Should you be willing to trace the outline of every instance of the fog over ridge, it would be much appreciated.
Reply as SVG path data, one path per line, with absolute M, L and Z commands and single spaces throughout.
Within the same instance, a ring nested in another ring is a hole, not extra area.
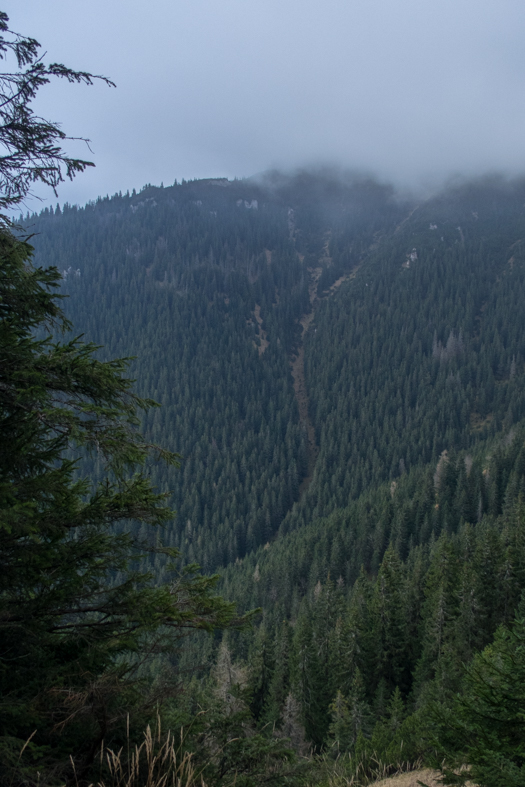
M 97 168 L 60 188 L 59 200 L 82 203 L 108 193 L 140 187 L 147 182 L 169 185 L 175 178 L 244 177 L 261 171 L 333 166 L 367 172 L 400 188 L 428 192 L 455 176 L 469 178 L 496 171 L 509 178 L 525 172 L 525 124 L 523 36 L 525 29 L 525 5 L 517 0 L 443 0 L 438 4 L 423 4 L 417 0 L 373 0 L 349 3 L 344 0 L 267 0 L 263 2 L 196 0 L 150 0 L 147 13 L 139 0 L 94 1 L 88 5 L 56 0 L 44 6 L 39 0 L 6 0 L 3 6 L 15 31 L 38 38 L 51 60 L 106 75 L 118 83 L 115 91 L 100 85 L 87 89 L 61 84 L 46 86 L 34 106 L 44 117 L 59 120 L 68 134 L 90 138 Z M 85 158 L 86 150 L 79 144 L 72 146 L 72 152 Z

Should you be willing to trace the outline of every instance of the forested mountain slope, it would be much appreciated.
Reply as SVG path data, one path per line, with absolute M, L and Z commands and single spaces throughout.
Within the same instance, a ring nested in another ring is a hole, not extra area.
M 443 450 L 467 449 L 525 416 L 523 385 L 525 350 L 524 184 L 486 181 L 455 188 L 418 205 L 397 199 L 391 189 L 371 182 L 304 173 L 291 179 L 275 174 L 258 181 L 197 181 L 166 188 L 147 187 L 137 194 L 102 199 L 81 209 L 70 207 L 27 218 L 40 265 L 56 264 L 64 273 L 65 307 L 79 333 L 104 346 L 104 356 L 133 355 L 138 390 L 161 401 L 162 408 L 149 415 L 145 428 L 152 438 L 183 454 L 182 472 L 168 481 L 163 470 L 152 469 L 161 488 L 171 488 L 178 517 L 168 536 L 188 560 L 199 560 L 207 570 L 227 564 L 271 540 L 277 531 L 288 532 L 342 507 L 371 487 L 438 458 Z
M 60 267 L 66 310 L 78 332 L 103 346 L 102 356 L 132 355 L 137 391 L 156 398 L 163 407 L 149 412 L 143 425 L 146 435 L 183 455 L 181 471 L 174 475 L 152 464 L 149 472 L 162 491 L 170 489 L 178 515 L 163 539 L 209 571 L 221 567 L 223 594 L 245 609 L 262 607 L 256 631 L 227 635 L 217 659 L 242 678 L 231 690 L 256 728 L 291 737 L 295 749 L 348 753 L 347 777 L 373 772 L 373 762 L 429 761 L 436 756 L 436 728 L 425 726 L 429 708 L 451 708 L 462 689 L 463 667 L 496 637 L 494 648 L 505 647 L 498 624 L 513 625 L 525 584 L 525 182 L 488 179 L 451 188 L 427 200 L 400 199 L 389 186 L 305 172 L 290 179 L 275 173 L 255 181 L 199 181 L 102 199 L 81 209 L 72 206 L 26 218 L 39 264 Z M 178 665 L 211 664 L 214 643 L 192 639 Z M 196 704 L 200 682 L 188 691 Z
M 342 285 L 338 292 L 321 304 L 305 343 L 306 375 L 311 415 L 321 450 L 313 483 L 297 509 L 283 522 L 283 530 L 301 524 L 313 514 L 324 514 L 348 502 L 372 484 L 400 476 L 409 468 L 438 457 L 444 449 L 471 447 L 484 434 L 493 434 L 524 415 L 523 381 L 524 341 L 523 304 L 524 289 L 523 246 L 523 187 L 509 189 L 481 185 L 455 191 L 418 207 L 361 267 L 354 280 Z
M 287 535 L 226 571 L 222 591 L 246 608 L 260 604 L 264 611 L 256 635 L 229 640 L 236 658 L 248 663 L 252 712 L 262 722 L 281 725 L 288 696 L 297 699 L 306 737 L 320 748 L 327 746 L 351 752 L 354 757 L 382 758 L 390 763 L 430 756 L 433 744 L 427 717 L 430 705 L 437 700 L 449 708 L 461 686 L 465 667 L 477 652 L 488 645 L 501 624 L 511 625 L 525 586 L 525 427 L 522 423 L 503 437 L 479 446 L 474 455 L 464 452 L 444 454 L 435 465 L 411 470 L 394 485 L 387 483 L 367 493 L 345 509 Z
M 137 387 L 163 404 L 144 425 L 147 434 L 184 455 L 182 473 L 168 481 L 162 470 L 152 469 L 162 489 L 170 487 L 179 516 L 168 536 L 171 544 L 181 548 L 187 560 L 197 560 L 208 570 L 224 565 L 270 539 L 299 496 L 300 485 L 308 470 L 307 430 L 301 421 L 289 362 L 301 343 L 300 317 L 309 312 L 312 283 L 318 275 L 328 286 L 359 265 L 379 235 L 392 233 L 407 209 L 395 200 L 390 189 L 367 181 L 346 184 L 305 175 L 293 181 L 269 182 L 264 186 L 251 182 L 203 181 L 162 189 L 146 188 L 138 195 L 101 200 L 83 209 L 67 208 L 28 219 L 39 265 L 55 264 L 64 272 L 65 307 L 77 330 L 104 347 L 103 356 L 134 355 Z

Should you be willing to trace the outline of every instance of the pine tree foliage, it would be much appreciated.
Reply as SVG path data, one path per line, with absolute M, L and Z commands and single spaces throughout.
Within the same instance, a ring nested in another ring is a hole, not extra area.
M 4 211 L 22 202 L 35 183 L 41 183 L 55 190 L 65 177 L 71 179 L 90 166 L 94 166 L 93 162 L 71 157 L 62 149 L 62 145 L 70 139 L 58 123 L 47 120 L 35 114 L 31 106 L 39 89 L 54 79 L 61 78 L 71 83 L 92 85 L 96 79 L 110 86 L 115 86 L 111 80 L 82 71 L 76 71 L 57 63 L 45 64 L 40 53 L 40 45 L 35 39 L 17 34 L 9 29 L 7 13 L 0 13 L 0 59 L 7 61 L 11 58 L 15 60 L 14 71 L 0 73 L 0 145 L 2 149 L 0 160 L 0 210 Z M 4 228 L 12 222 L 6 214 L 1 214 L 0 220 Z
M 468 669 L 462 692 L 450 709 L 437 707 L 432 710 L 438 730 L 438 749 L 448 761 L 444 774 L 444 784 L 464 784 L 472 782 L 483 787 L 519 787 L 525 780 L 525 733 L 523 716 L 525 676 L 525 606 L 523 597 L 511 626 L 498 629 L 493 643 L 476 655 Z
M 151 573 L 140 569 L 140 556 L 151 551 L 173 563 L 177 551 L 151 545 L 130 533 L 125 523 L 136 520 L 148 525 L 163 526 L 173 515 L 164 495 L 156 492 L 142 469 L 148 457 L 176 466 L 178 456 L 146 442 L 138 430 L 137 408 L 149 408 L 154 402 L 136 396 L 126 375 L 126 360 L 102 362 L 93 357 L 96 348 L 77 339 L 61 341 L 35 337 L 38 330 L 67 328 L 56 289 L 59 275 L 56 269 L 36 269 L 31 262 L 31 247 L 5 233 L 0 235 L 0 437 L 3 448 L 0 457 L 0 742 L 2 766 L 23 767 L 17 753 L 30 738 L 24 754 L 46 777 L 73 753 L 80 773 L 90 763 L 100 743 L 130 711 L 154 706 L 159 697 L 152 686 L 140 679 L 140 662 L 156 653 L 172 652 L 179 637 L 189 628 L 211 629 L 234 621 L 233 607 L 213 595 L 216 578 L 200 577 L 192 567 L 180 574 L 166 563 L 162 583 L 155 583 Z M 101 482 L 78 476 L 80 458 L 95 454 L 107 473 Z M 17 779 L 8 769 L 2 779 Z

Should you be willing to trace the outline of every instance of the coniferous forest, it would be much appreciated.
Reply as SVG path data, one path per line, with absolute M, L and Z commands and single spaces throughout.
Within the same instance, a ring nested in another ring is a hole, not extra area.
M 28 108 L 40 87 L 56 77 L 86 84 L 108 79 L 42 61 L 37 41 L 10 32 L 7 15 L 0 11 L 0 59 L 14 54 L 19 71 L 0 75 L 0 142 L 10 154 L 0 158 L 0 779 L 11 787 L 258 787 L 367 785 L 403 770 L 435 768 L 444 783 L 502 787 L 525 785 L 525 180 L 493 177 L 452 184 L 429 197 L 410 197 L 368 177 L 333 171 L 270 172 L 256 178 L 195 180 L 97 199 L 83 207 L 69 204 L 12 219 L 35 182 L 55 187 L 91 164 L 63 154 L 64 131 Z
M 200 709 L 222 743 L 245 737 L 244 749 L 206 767 L 209 781 L 261 783 L 261 761 L 275 782 L 371 778 L 380 762 L 386 774 L 404 763 L 443 763 L 443 752 L 464 765 L 474 744 L 470 724 L 476 688 L 496 659 L 498 689 L 502 669 L 497 650 L 523 642 L 521 594 L 525 587 L 525 312 L 525 183 L 490 179 L 460 184 L 426 200 L 401 199 L 388 185 L 331 172 L 302 172 L 289 177 L 274 172 L 260 179 L 195 181 L 100 199 L 82 208 L 67 205 L 23 217 L 38 266 L 59 268 L 62 307 L 76 334 L 100 346 L 97 358 L 132 357 L 129 368 L 138 396 L 150 396 L 162 405 L 146 413 L 140 425 L 146 440 L 182 454 L 180 471 L 151 462 L 147 475 L 178 513 L 162 530 L 162 543 L 179 551 L 184 562 L 221 575 L 220 593 L 244 614 L 258 608 L 250 628 L 211 637 L 193 634 L 178 651 L 153 660 L 147 669 L 154 683 L 169 662 L 187 685 L 168 710 L 179 724 L 190 724 Z M 524 744 L 522 723 L 514 717 L 508 753 L 519 785 L 523 768 L 511 753 Z M 163 582 L 166 557 L 159 552 L 142 558 L 142 567 Z M 84 457 L 81 471 L 95 479 L 102 475 L 100 459 Z M 141 539 L 150 538 L 144 525 L 128 521 L 125 528 Z M 509 727 L 513 710 L 505 708 L 500 724 Z M 189 748 L 211 731 L 196 730 Z

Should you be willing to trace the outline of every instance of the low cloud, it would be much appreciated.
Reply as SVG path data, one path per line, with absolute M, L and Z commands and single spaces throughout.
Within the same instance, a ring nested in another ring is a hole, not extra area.
M 147 9 L 136 0 L 76 4 L 57 0 L 49 7 L 38 0 L 8 1 L 3 4 L 16 31 L 39 38 L 52 60 L 105 74 L 117 82 L 117 91 L 98 86 L 87 90 L 63 85 L 43 89 L 37 108 L 44 116 L 61 120 L 68 133 L 91 137 L 97 168 L 60 190 L 60 199 L 81 202 L 98 195 L 173 179 L 216 176 L 246 176 L 274 167 L 288 169 L 308 165 L 336 165 L 372 172 L 403 187 L 428 186 L 456 174 L 470 176 L 493 170 L 513 175 L 525 171 L 525 121 L 523 40 L 525 5 L 517 0 L 445 0 L 432 4 L 414 0 L 301 0 L 265 0 L 259 3 L 234 0 L 151 1 Z

